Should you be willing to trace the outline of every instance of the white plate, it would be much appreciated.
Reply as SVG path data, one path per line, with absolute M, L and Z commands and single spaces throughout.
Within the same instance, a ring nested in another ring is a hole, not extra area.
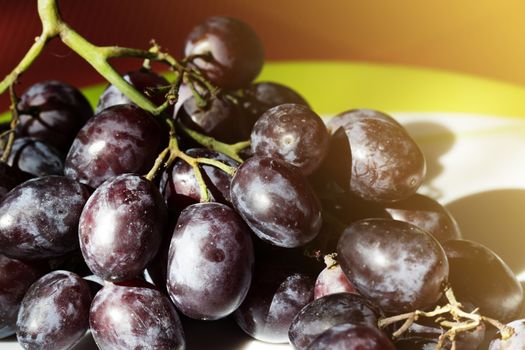
M 525 255 L 523 251 L 525 246 L 525 119 L 444 113 L 398 113 L 393 115 L 405 125 L 422 149 L 426 157 L 428 171 L 426 180 L 419 192 L 431 196 L 447 206 L 458 222 L 465 237 L 487 245 L 503 258 L 519 276 L 521 282 L 525 281 Z M 291 349 L 290 345 L 279 345 L 267 344 L 252 340 L 247 336 L 230 320 L 211 323 L 195 322 L 186 327 L 188 350 L 212 349 L 217 350 L 280 350 Z M 0 341 L 0 350 L 21 350 L 14 339 Z M 92 340 L 87 339 L 78 349 L 86 350 L 97 349 Z

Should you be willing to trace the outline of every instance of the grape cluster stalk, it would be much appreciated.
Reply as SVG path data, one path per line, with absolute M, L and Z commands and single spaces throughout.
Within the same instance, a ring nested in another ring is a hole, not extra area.
M 512 320 L 523 301 L 523 290 L 512 271 L 494 252 L 478 243 L 461 239 L 460 228 L 444 207 L 432 199 L 416 193 L 426 174 L 424 155 L 401 124 L 385 113 L 366 109 L 349 109 L 325 123 L 299 94 L 285 86 L 271 82 L 251 83 L 263 67 L 263 48 L 254 32 L 240 21 L 214 16 L 189 33 L 183 60 L 177 60 L 152 40 L 149 50 L 112 46 L 95 46 L 62 20 L 56 0 L 37 0 L 42 31 L 21 61 L 0 83 L 0 94 L 9 90 L 11 117 L 8 129 L 0 133 L 0 273 L 0 292 L 8 290 L 8 297 L 0 296 L 0 338 L 15 333 L 25 348 L 72 348 L 89 328 L 100 349 L 154 348 L 183 350 L 186 345 L 178 312 L 198 320 L 215 320 L 231 315 L 243 331 L 257 340 L 274 343 L 290 342 L 296 349 L 359 349 L 363 343 L 371 350 L 404 349 L 475 349 L 484 340 L 486 324 L 499 330 L 489 350 L 514 350 L 525 344 L 525 320 Z M 83 96 L 69 85 L 53 81 L 36 84 L 19 98 L 15 91 L 16 82 L 52 40 L 57 38 L 84 59 L 111 84 L 102 95 L 95 115 Z M 111 59 L 129 57 L 143 60 L 142 69 L 122 76 L 109 64 Z M 235 43 L 224 43 L 227 58 L 212 55 L 213 40 L 201 43 L 206 35 L 227 37 L 228 31 L 236 31 Z M 171 83 L 151 71 L 151 61 L 163 62 L 175 75 Z M 475 275 L 478 268 L 493 280 Z M 326 267 L 320 272 L 319 261 L 323 256 Z M 17 283 L 10 289 L 6 287 L 13 278 Z M 38 137 L 51 140 L 43 144 Z

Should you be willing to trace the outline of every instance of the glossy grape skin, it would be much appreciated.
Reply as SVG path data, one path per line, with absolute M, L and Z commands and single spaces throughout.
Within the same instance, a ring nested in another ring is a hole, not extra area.
M 107 281 L 117 281 L 132 278 L 141 273 L 149 262 L 153 259 L 159 248 L 167 223 L 167 210 L 161 195 L 153 183 L 140 176 L 132 174 L 123 174 L 105 182 L 94 192 L 87 202 L 80 217 L 79 228 L 80 247 L 86 263 L 94 274 Z
M 376 327 L 380 314 L 379 310 L 367 300 L 359 295 L 348 293 L 338 293 L 329 295 L 315 300 L 304 307 L 294 318 L 289 330 L 289 340 L 294 347 L 299 350 L 307 349 L 314 340 L 325 331 L 337 325 L 342 324 L 349 323 L 357 325 L 366 325 Z
M 291 103 L 303 105 L 309 107 L 309 105 L 305 99 L 298 93 L 289 87 L 275 82 L 257 82 L 244 89 L 241 100 L 241 104 L 244 116 L 247 120 L 248 134 L 259 117 L 270 108 L 287 103 Z
M 27 180 L 28 180 L 33 176 L 10 166 L 4 162 L 0 162 L 0 199 L 4 197 L 8 192 L 16 186 Z
M 183 104 L 176 117 L 180 121 L 187 127 L 198 132 L 212 137 L 220 141 L 228 143 L 233 143 L 241 141 L 242 129 L 241 119 L 239 114 L 239 110 L 237 106 L 224 98 L 212 96 L 206 98 L 207 103 L 205 107 L 199 107 L 194 96 L 190 96 Z
M 506 340 L 502 340 L 500 337 L 499 331 L 496 338 L 490 342 L 488 350 L 520 350 L 525 349 L 525 319 L 521 319 L 510 322 L 506 325 L 514 329 L 514 334 Z
M 375 327 L 365 325 L 339 324 L 325 331 L 317 338 L 313 342 L 306 350 L 323 350 L 327 349 L 334 350 L 360 350 L 364 349 L 369 350 L 397 350 L 386 335 Z
M 319 116 L 306 106 L 297 104 L 283 104 L 267 110 L 256 122 L 251 133 L 251 147 L 254 155 L 278 158 L 300 169 L 304 175 L 309 175 L 320 165 L 327 151 L 329 142 L 329 135 L 323 122 Z
M 16 329 L 16 323 L 18 312 L 22 299 L 33 282 L 37 280 L 42 272 L 35 266 L 27 263 L 20 260 L 12 259 L 0 254 L 0 340 L 15 333 Z
M 448 210 L 438 202 L 426 195 L 416 194 L 406 199 L 385 206 L 385 211 L 389 214 L 392 219 L 407 222 L 412 224 L 433 235 L 439 242 L 444 242 L 450 239 L 460 239 L 462 236 L 459 226 Z
M 465 240 L 449 240 L 443 244 L 450 266 L 450 283 L 459 301 L 467 301 L 479 308 L 482 315 L 494 318 L 504 322 L 509 320 L 517 314 L 523 301 L 523 288 L 512 271 L 497 255 L 488 248 L 476 242 Z
M 330 130 L 337 131 L 333 128 L 340 124 L 345 131 L 349 142 L 352 155 L 352 164 L 350 188 L 353 193 L 366 200 L 378 202 L 391 202 L 404 199 L 414 194 L 422 182 L 426 171 L 425 160 L 422 152 L 403 127 L 398 123 L 375 111 L 365 110 L 351 110 L 334 117 L 329 123 Z
M 12 149 L 7 161 L 9 165 L 34 176 L 39 177 L 49 175 L 62 175 L 64 166 L 63 161 L 64 156 L 58 150 L 35 138 L 22 137 L 15 139 Z
M 21 136 L 26 136 L 38 138 L 55 147 L 62 152 L 66 153 L 78 131 L 93 114 L 93 111 L 89 103 L 79 90 L 65 83 L 56 81 L 44 81 L 33 85 L 25 92 L 21 95 L 17 106 L 20 116 L 19 122 L 16 128 L 16 133 Z
M 338 261 L 342 269 L 359 293 L 378 305 L 386 312 L 397 314 L 408 312 L 418 309 L 423 310 L 437 302 L 443 293 L 449 273 L 449 267 L 445 253 L 438 241 L 426 232 L 408 223 L 387 219 L 372 219 L 359 220 L 347 227 L 341 236 L 337 247 Z
M 0 204 L 0 252 L 12 258 L 27 259 L 41 259 L 59 256 L 78 248 L 78 240 L 77 231 L 79 219 L 82 209 L 89 196 L 88 190 L 82 185 L 76 181 L 62 176 L 48 176 L 29 180 L 16 187 L 5 196 Z
M 349 293 L 357 293 L 355 288 L 348 279 L 342 270 L 339 264 L 335 264 L 337 265 L 327 267 L 321 271 L 317 278 L 315 282 L 314 295 L 314 299 L 318 299 L 326 295 L 346 292 Z
M 90 327 L 95 341 L 99 349 L 104 350 L 152 349 L 165 350 L 185 349 L 184 333 L 178 316 L 175 309 L 167 297 L 150 285 L 141 286 L 129 282 L 129 285 L 107 284 L 98 292 L 93 301 L 89 315 Z
M 89 310 L 92 298 L 88 285 L 84 280 L 74 273 L 59 270 L 47 274 L 34 283 L 29 289 L 22 302 L 18 316 L 17 325 L 17 340 L 26 349 L 43 350 L 47 349 L 54 350 L 69 349 L 82 338 L 89 326 Z
M 257 269 L 248 294 L 241 306 L 234 313 L 235 320 L 242 330 L 252 337 L 265 342 L 276 343 L 288 343 L 288 331 L 291 323 L 296 314 L 306 305 L 313 300 L 313 279 L 307 275 L 300 273 L 280 273 L 281 271 L 273 269 Z
M 184 52 L 185 56 L 211 54 L 211 58 L 197 58 L 193 62 L 211 82 L 222 88 L 235 89 L 245 87 L 258 75 L 262 68 L 264 59 L 263 47 L 256 33 L 245 23 L 229 17 L 214 16 L 209 18 L 194 28 L 190 33 L 186 41 Z
M 163 104 L 166 99 L 165 96 L 166 92 L 162 92 L 154 89 L 156 88 L 169 86 L 169 82 L 163 77 L 147 69 L 142 68 L 142 69 L 131 71 L 123 75 L 123 79 L 132 85 L 138 91 L 143 93 L 153 103 L 158 106 Z M 97 113 L 111 106 L 122 104 L 133 104 L 133 102 L 118 89 L 114 85 L 110 84 L 100 96 L 95 112 Z
M 172 300 L 180 311 L 188 317 L 199 319 L 213 320 L 227 316 L 237 309 L 244 299 L 251 284 L 254 256 L 252 243 L 249 231 L 241 219 L 231 208 L 219 203 L 201 203 L 189 206 L 181 213 L 174 231 L 169 251 L 167 288 Z
M 201 202 L 200 189 L 191 166 L 183 160 L 179 158 L 174 163 L 172 167 L 163 172 L 160 184 L 160 188 L 170 211 L 177 212 L 189 205 Z M 231 176 L 216 167 L 208 165 L 199 166 L 208 190 L 208 194 L 211 201 L 219 202 L 225 204 L 231 204 L 230 194 Z M 240 164 L 224 154 L 215 151 L 202 148 L 190 149 L 185 152 L 189 156 L 197 158 L 201 157 L 220 161 L 232 167 L 237 168 Z
M 162 133 L 162 128 L 153 115 L 133 105 L 128 104 L 110 107 L 95 115 L 80 131 L 74 141 L 66 158 L 64 171 L 65 175 L 95 188 L 111 177 L 126 173 L 147 173 L 153 164 L 167 136 Z
M 301 246 L 314 239 L 320 230 L 322 221 L 319 203 L 307 181 L 296 168 L 278 159 L 262 157 L 251 157 L 239 167 L 232 180 L 231 191 L 232 204 L 257 236 L 275 245 L 288 248 Z

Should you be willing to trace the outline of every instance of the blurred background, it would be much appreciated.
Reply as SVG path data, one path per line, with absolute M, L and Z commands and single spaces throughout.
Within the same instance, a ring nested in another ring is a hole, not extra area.
M 243 19 L 256 30 L 264 44 L 269 65 L 262 76 L 288 83 L 303 93 L 321 113 L 333 113 L 343 106 L 357 106 L 399 110 L 410 105 L 420 109 L 435 110 L 440 106 L 448 110 L 525 115 L 525 110 L 516 102 L 524 99 L 525 73 L 525 48 L 523 18 L 525 2 L 521 0 L 462 0 L 423 1 L 415 0 L 390 1 L 330 0 L 325 2 L 314 0 L 259 1 L 231 0 L 94 0 L 86 1 L 60 0 L 62 15 L 77 31 L 96 44 L 147 48 L 152 37 L 175 56 L 180 56 L 186 35 L 194 25 L 211 15 L 227 15 Z M 0 0 L 0 77 L 5 76 L 18 62 L 41 30 L 36 9 L 36 0 Z M 30 84 L 43 79 L 59 79 L 81 87 L 103 82 L 98 74 L 60 43 L 55 40 L 21 81 L 20 93 Z M 121 72 L 136 68 L 141 63 L 134 60 L 120 60 L 114 63 Z M 289 61 L 308 63 L 290 70 L 278 64 Z M 0 110 L 5 110 L 9 102 L 3 95 L 0 99 Z M 353 65 L 334 70 L 333 61 Z M 334 94 L 333 99 L 326 98 L 327 92 Z M 364 68 L 355 62 L 365 63 Z M 431 74 L 444 73 L 438 77 Z

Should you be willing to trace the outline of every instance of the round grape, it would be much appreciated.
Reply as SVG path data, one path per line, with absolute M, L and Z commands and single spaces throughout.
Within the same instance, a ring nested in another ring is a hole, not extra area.
M 11 190 L 3 199 L 0 205 L 0 252 L 10 257 L 22 259 L 39 259 L 59 256 L 78 248 L 78 223 L 82 209 L 89 196 L 88 189 L 76 181 L 62 176 L 49 176 L 29 180 Z
M 306 350 L 323 350 L 327 349 L 334 350 L 360 350 L 364 349 L 369 350 L 397 350 L 387 336 L 376 328 L 367 325 L 339 324 L 325 331 L 317 338 L 313 342 Z
M 251 157 L 239 167 L 232 180 L 231 195 L 233 205 L 257 236 L 275 245 L 288 248 L 301 246 L 314 239 L 320 230 L 322 221 L 319 203 L 307 181 L 296 168 L 278 159 L 262 157 Z
M 235 19 L 227 17 L 216 16 L 209 18 L 204 22 L 193 29 L 188 36 L 184 50 L 185 56 L 198 55 L 204 55 L 192 61 L 204 74 L 210 81 L 220 87 L 234 89 L 245 87 L 258 75 L 262 68 L 264 59 L 263 47 L 255 32 L 245 23 Z M 203 57 L 207 55 L 211 57 Z
M 166 227 L 167 215 L 167 210 L 161 195 L 155 185 L 141 176 L 130 174 L 124 174 L 107 181 L 100 186 L 92 195 L 87 202 L 80 217 L 79 229 L 80 245 L 85 261 L 93 273 L 105 280 L 116 281 L 132 278 L 138 275 L 154 257 L 158 250 Z
M 17 321 L 17 340 L 25 349 L 44 350 L 64 350 L 69 349 L 79 341 L 86 332 L 89 326 L 89 310 L 92 298 L 87 283 L 76 274 L 66 271 L 56 271 L 43 276 L 30 287 L 21 304 Z
M 269 109 L 258 119 L 253 128 L 251 135 L 251 147 L 254 155 L 279 158 L 300 169 L 304 175 L 309 175 L 320 165 L 327 151 L 329 140 L 329 135 L 321 118 L 306 106 L 297 104 L 284 104 Z
M 172 300 L 180 311 L 191 318 L 213 320 L 227 316 L 237 309 L 244 299 L 250 286 L 254 256 L 252 243 L 249 231 L 241 219 L 231 208 L 219 203 L 202 203 L 189 206 L 181 213 L 174 231 L 169 251 L 168 270 L 168 291 Z
M 409 312 L 417 309 L 422 310 L 435 304 L 442 295 L 448 278 L 449 268 L 447 258 L 443 249 L 436 239 L 424 231 L 408 223 L 389 219 L 377 219 L 373 218 L 358 221 L 352 224 L 345 229 L 339 240 L 337 248 L 337 257 L 342 269 L 359 293 L 371 300 L 388 313 L 400 313 Z

